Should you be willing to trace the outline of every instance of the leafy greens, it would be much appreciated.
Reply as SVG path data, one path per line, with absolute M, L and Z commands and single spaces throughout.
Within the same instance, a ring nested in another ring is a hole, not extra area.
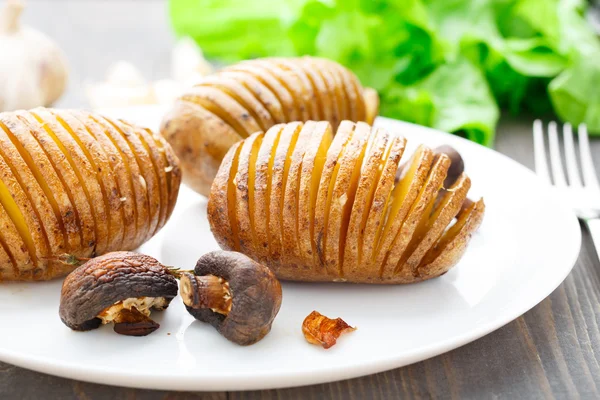
M 331 58 L 352 69 L 365 85 L 378 89 L 382 99 L 381 112 L 385 115 L 461 134 L 484 145 L 492 146 L 500 107 L 516 113 L 527 110 L 537 113 L 553 110 L 563 120 L 575 124 L 586 123 L 591 132 L 600 134 L 600 42 L 585 21 L 585 0 L 220 0 L 170 0 L 170 14 L 176 34 L 192 36 L 210 57 L 226 62 L 249 58 L 278 55 L 285 56 L 309 54 Z

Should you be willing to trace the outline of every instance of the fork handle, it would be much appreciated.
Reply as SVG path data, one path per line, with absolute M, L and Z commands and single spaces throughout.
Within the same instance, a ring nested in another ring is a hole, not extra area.
M 600 219 L 587 219 L 583 221 L 585 223 L 592 238 L 596 251 L 597 254 L 600 258 Z

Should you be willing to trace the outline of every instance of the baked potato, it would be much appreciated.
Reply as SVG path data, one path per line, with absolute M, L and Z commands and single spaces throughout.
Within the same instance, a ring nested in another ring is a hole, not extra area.
M 212 182 L 224 156 L 232 145 L 258 131 L 266 131 L 276 124 L 297 121 L 320 120 L 329 121 L 335 130 L 342 120 L 363 121 L 372 123 L 378 111 L 379 102 L 376 90 L 363 88 L 354 74 L 335 62 L 315 57 L 296 58 L 273 58 L 244 61 L 205 78 L 182 95 L 163 119 L 161 132 L 181 159 L 185 182 L 199 193 L 208 196 Z
M 66 274 L 77 266 L 78 261 L 116 250 L 135 249 L 150 238 L 164 225 L 171 214 L 177 198 L 181 177 L 178 159 L 163 138 L 146 129 L 88 112 L 37 108 L 29 111 L 4 112 L 0 114 L 0 280 L 46 280 Z
M 419 147 L 409 161 L 400 166 L 406 143 L 405 139 L 361 122 L 342 121 L 334 136 L 332 126 L 327 122 L 308 121 L 274 125 L 266 133 L 258 132 L 232 146 L 226 155 L 213 183 L 208 204 L 208 216 L 212 232 L 222 249 L 239 251 L 270 267 L 280 279 L 303 281 L 340 281 L 389 284 L 417 282 L 442 275 L 458 262 L 465 250 L 471 236 L 480 225 L 484 212 L 484 200 L 473 202 L 466 197 L 472 183 L 462 170 L 446 182 L 451 182 L 451 187 L 443 188 L 452 162 L 448 155 L 423 146 Z

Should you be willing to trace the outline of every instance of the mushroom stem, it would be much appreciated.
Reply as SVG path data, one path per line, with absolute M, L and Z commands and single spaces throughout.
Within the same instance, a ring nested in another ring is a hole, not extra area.
M 13 33 L 19 30 L 19 26 L 20 16 L 24 7 L 22 1 L 18 0 L 8 0 L 3 8 L 0 13 L 0 32 L 5 33 Z
M 214 275 L 196 276 L 188 272 L 183 272 L 180 277 L 181 287 L 181 294 L 184 304 L 189 307 L 196 309 L 203 309 L 208 308 L 217 313 L 228 315 L 231 310 L 232 304 L 232 297 L 228 282 L 222 278 Z

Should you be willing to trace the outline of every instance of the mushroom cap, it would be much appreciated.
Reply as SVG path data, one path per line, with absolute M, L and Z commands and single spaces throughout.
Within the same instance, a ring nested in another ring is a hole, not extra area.
M 197 319 L 211 324 L 227 339 L 241 345 L 250 345 L 262 339 L 271 329 L 271 325 L 281 306 L 282 294 L 281 284 L 271 270 L 265 266 L 238 252 L 224 251 L 215 251 L 206 254 L 199 259 L 194 271 L 197 276 L 214 275 L 222 278 L 228 281 L 232 297 L 232 307 L 227 316 L 208 309 L 196 309 L 186 306 L 187 310 Z
M 434 152 L 438 154 L 443 153 L 450 157 L 451 163 L 449 168 L 447 174 L 444 184 L 444 188 L 450 188 L 455 181 L 459 178 L 464 171 L 464 161 L 462 157 L 458 151 L 449 145 L 442 145 L 434 149 Z
M 147 297 L 164 297 L 168 303 L 178 294 L 178 286 L 177 281 L 167 268 L 151 257 L 142 254 L 131 252 L 113 252 L 92 259 L 76 269 L 66 277 L 62 287 L 59 314 L 63 323 L 73 330 L 85 331 L 97 328 L 102 323 L 97 315 L 106 308 L 128 298 Z

